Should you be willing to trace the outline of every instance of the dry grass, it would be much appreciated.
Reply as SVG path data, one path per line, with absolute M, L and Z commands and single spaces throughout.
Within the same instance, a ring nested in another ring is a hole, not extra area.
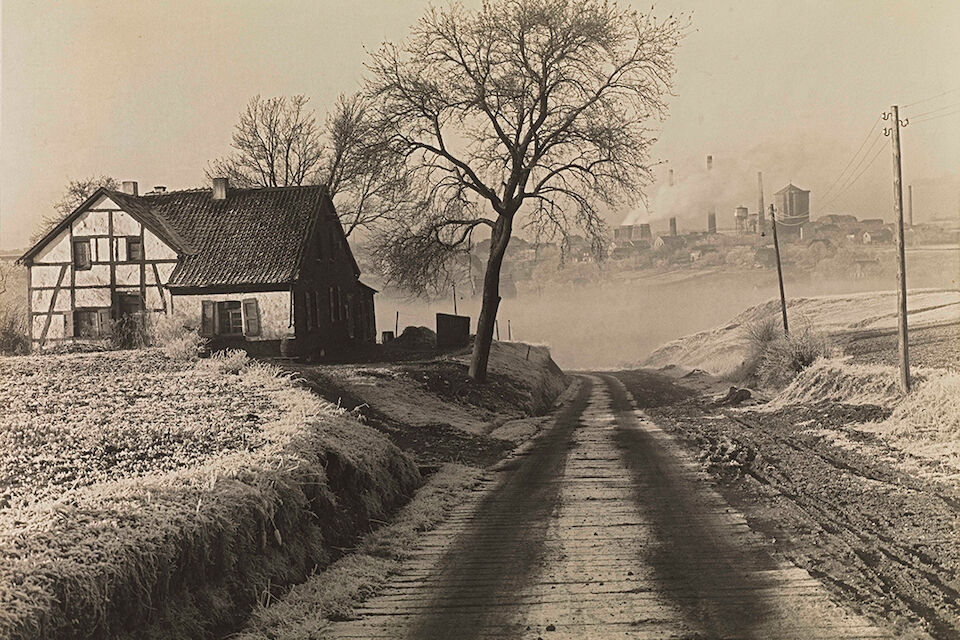
M 909 395 L 896 405 L 891 415 L 884 421 L 862 426 L 868 430 L 879 434 L 902 450 L 918 457 L 936 461 L 950 467 L 955 475 L 960 469 L 960 373 L 945 371 L 927 371 L 926 376 L 915 381 L 915 388 Z
M 100 481 L 35 499 L 23 499 L 0 511 L 0 638 L 133 637 L 210 637 L 231 631 L 267 588 L 295 584 L 331 559 L 333 547 L 349 544 L 356 532 L 369 528 L 371 520 L 384 517 L 418 486 L 419 475 L 411 460 L 373 431 L 293 383 L 276 368 L 249 363 L 236 374 L 219 373 L 217 366 L 164 365 L 164 356 L 157 350 L 141 353 L 0 359 L 5 382 L 13 371 L 28 388 L 21 417 L 33 412 L 50 412 L 35 422 L 37 453 L 63 433 L 103 440 L 104 429 L 131 439 L 125 449 L 137 458 L 137 432 L 162 433 L 166 420 L 210 420 L 208 429 L 184 422 L 171 442 L 199 435 L 235 434 L 246 419 L 250 397 L 264 413 L 255 446 L 222 448 L 197 459 L 170 455 L 179 465 L 169 470 L 155 468 L 134 474 L 112 470 Z M 55 434 L 41 429 L 58 411 L 65 415 Z M 126 397 L 154 412 L 147 416 L 122 406 Z M 0 426 L 2 437 L 17 424 Z M 229 389 L 240 389 L 235 405 Z M 106 379 L 108 394 L 99 394 Z M 212 380 L 226 382 L 204 388 Z M 31 437 L 29 428 L 18 437 Z M 198 387 L 204 392 L 188 398 Z
M 765 345 L 759 355 L 756 371 L 756 375 L 761 385 L 772 388 L 779 388 L 787 385 L 800 373 L 809 367 L 816 361 L 829 355 L 830 349 L 825 335 L 804 327 L 787 335 L 781 335 Z
M 766 405 L 761 410 L 776 410 L 792 404 L 814 404 L 822 402 L 834 402 L 848 404 L 871 404 L 889 407 L 899 400 L 900 394 L 898 387 L 896 369 L 889 366 L 852 364 L 848 358 L 820 359 L 803 371 L 785 388 Z
M 464 501 L 479 478 L 479 470 L 454 464 L 447 464 L 431 477 L 410 503 L 402 509 L 394 521 L 366 536 L 353 553 L 342 558 L 304 583 L 295 587 L 278 601 L 261 600 L 244 630 L 234 638 L 238 640 L 289 640 L 319 637 L 331 620 L 351 618 L 356 605 L 373 595 L 385 584 L 387 578 L 398 571 L 404 559 L 409 557 L 420 535 L 441 523 L 453 508 Z

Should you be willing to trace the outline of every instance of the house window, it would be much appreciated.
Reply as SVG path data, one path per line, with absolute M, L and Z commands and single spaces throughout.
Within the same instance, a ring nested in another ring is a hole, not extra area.
M 217 302 L 217 314 L 218 318 L 217 333 L 220 335 L 243 335 L 243 322 L 241 304 L 239 301 Z
M 140 262 L 143 258 L 143 246 L 141 238 L 132 236 L 126 238 L 127 256 L 127 262 Z
M 92 264 L 90 239 L 73 240 L 73 264 L 75 269 L 82 270 L 90 269 Z
M 73 312 L 73 336 L 84 338 L 99 338 L 109 336 L 111 329 L 110 308 L 100 308 L 98 309 L 79 309 Z

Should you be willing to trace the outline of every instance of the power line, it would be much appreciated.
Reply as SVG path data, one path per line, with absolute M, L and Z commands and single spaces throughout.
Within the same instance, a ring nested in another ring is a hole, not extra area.
M 960 113 L 960 109 L 954 111 L 930 117 L 925 118 L 918 120 L 910 120 L 911 125 L 938 119 L 940 118 L 958 114 Z
M 853 156 L 831 185 L 824 193 L 825 195 L 830 193 L 830 192 L 838 183 L 857 157 L 876 128 L 880 121 L 879 115 L 871 127 L 866 136 Z
M 946 109 L 953 108 L 960 106 L 960 102 L 956 102 L 939 108 L 924 112 L 924 113 L 917 114 L 911 118 L 911 121 L 914 121 L 914 119 L 918 118 L 941 111 Z
M 927 102 L 935 99 L 955 92 L 960 91 L 960 87 L 958 87 L 927 98 L 916 101 L 902 106 L 903 109 L 919 104 Z
M 824 198 L 828 203 L 832 202 L 855 182 L 863 172 L 854 175 L 863 165 L 868 158 L 871 158 L 870 163 L 874 160 L 870 155 L 877 146 L 877 143 L 883 141 L 883 136 L 878 133 L 874 138 L 864 154 L 856 164 L 845 182 L 831 195 L 829 190 L 824 193 Z
M 828 201 L 821 205 L 823 207 L 830 205 L 836 200 L 859 179 L 876 160 L 882 152 L 885 149 L 881 146 L 874 155 L 869 162 L 849 183 Z

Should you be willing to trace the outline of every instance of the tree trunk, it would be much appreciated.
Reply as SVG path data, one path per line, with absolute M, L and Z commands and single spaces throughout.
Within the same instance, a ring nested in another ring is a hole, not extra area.
M 502 214 L 496 221 L 491 238 L 490 251 L 484 277 L 481 312 L 479 316 L 476 336 L 468 375 L 476 382 L 486 382 L 487 370 L 489 355 L 492 343 L 495 322 L 500 301 L 499 290 L 500 272 L 505 251 L 511 237 L 512 227 L 512 216 Z

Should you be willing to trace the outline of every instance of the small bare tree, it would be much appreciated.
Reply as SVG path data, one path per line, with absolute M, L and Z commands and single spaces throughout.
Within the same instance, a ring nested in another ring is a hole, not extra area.
M 93 194 L 98 188 L 116 189 L 120 186 L 118 181 L 112 177 L 104 175 L 88 177 L 70 181 L 61 197 L 53 206 L 54 212 L 44 217 L 31 239 L 32 243 L 38 241 Z
M 402 45 L 386 44 L 372 57 L 367 92 L 396 148 L 405 154 L 427 203 L 394 224 L 380 240 L 378 253 L 391 281 L 421 291 L 448 272 L 449 258 L 465 250 L 478 229 L 492 234 L 470 374 L 475 381 L 484 381 L 498 306 L 500 271 L 505 251 L 518 218 L 539 237 L 566 237 L 568 230 L 579 226 L 597 249 L 601 245 L 604 225 L 597 208 L 636 198 L 652 178 L 647 153 L 654 140 L 648 123 L 664 117 L 674 69 L 673 53 L 686 28 L 686 20 L 671 16 L 662 21 L 600 0 L 487 0 L 479 11 L 469 11 L 458 5 L 428 11 Z
M 258 94 L 248 102 L 235 127 L 231 143 L 232 155 L 213 161 L 207 171 L 207 177 L 225 177 L 240 187 L 269 187 L 296 186 L 319 183 L 319 176 L 323 167 L 323 154 L 322 129 L 317 123 L 315 114 L 307 106 L 309 99 L 301 95 L 263 99 Z
M 324 125 L 318 124 L 315 113 L 307 107 L 308 98 L 299 95 L 265 99 L 255 96 L 241 115 L 233 134 L 231 155 L 212 161 L 206 172 L 208 178 L 225 177 L 240 187 L 263 187 L 325 185 L 335 203 L 346 236 L 361 228 L 369 228 L 393 214 L 406 200 L 401 197 L 407 186 L 404 159 L 394 152 L 377 128 L 360 96 L 346 97 L 341 95 Z

